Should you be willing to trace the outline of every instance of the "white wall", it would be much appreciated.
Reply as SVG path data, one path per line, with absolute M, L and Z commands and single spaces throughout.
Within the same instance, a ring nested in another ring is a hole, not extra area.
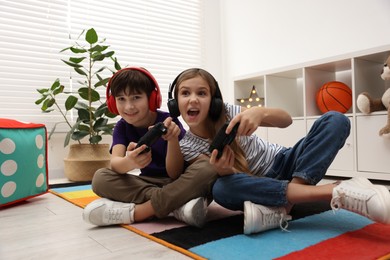
M 390 1 L 386 0 L 328 0 L 324 1 L 302 0 L 224 0 L 220 2 L 221 8 L 223 82 L 221 87 L 226 101 L 234 102 L 233 79 L 238 76 L 287 66 L 330 57 L 390 44 Z
M 334 56 L 380 46 L 390 44 L 390 35 L 388 27 L 390 23 L 390 1 L 386 0 L 293 0 L 204 0 L 206 11 L 204 18 L 206 29 L 204 33 L 205 53 L 205 68 L 215 76 L 218 81 L 226 101 L 234 102 L 233 78 L 238 76 Z M 50 178 L 63 178 L 63 159 L 67 153 L 67 149 L 63 149 L 63 137 L 57 133 L 49 143 L 49 170 Z

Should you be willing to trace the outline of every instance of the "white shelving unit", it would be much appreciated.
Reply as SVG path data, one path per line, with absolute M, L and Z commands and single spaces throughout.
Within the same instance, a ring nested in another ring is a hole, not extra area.
M 390 180 L 390 137 L 379 137 L 379 130 L 387 123 L 387 111 L 375 112 L 369 115 L 361 114 L 356 105 L 356 99 L 359 94 L 365 91 L 369 92 L 373 97 L 381 97 L 385 90 L 390 87 L 390 81 L 383 81 L 380 76 L 384 63 L 390 54 L 390 45 L 371 49 L 278 69 L 241 76 L 234 79 L 234 91 L 235 99 L 246 97 L 254 85 L 259 96 L 264 98 L 264 106 L 283 108 L 293 116 L 293 124 L 286 129 L 268 128 L 258 128 L 257 134 L 271 142 L 275 142 L 287 146 L 293 145 L 308 132 L 312 124 L 321 114 L 316 104 L 316 92 L 324 83 L 336 80 L 347 84 L 352 90 L 352 106 L 345 114 L 351 121 L 351 133 L 347 140 L 345 145 L 340 151 L 326 175 L 344 177 L 363 176 L 371 179 Z M 236 104 L 240 104 L 238 100 Z

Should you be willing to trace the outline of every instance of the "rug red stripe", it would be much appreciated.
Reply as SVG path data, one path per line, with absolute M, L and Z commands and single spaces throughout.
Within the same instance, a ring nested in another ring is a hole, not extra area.
M 390 253 L 390 225 L 386 225 L 377 223 L 374 223 L 356 231 L 352 231 L 331 239 L 319 243 L 299 251 L 294 252 L 278 258 L 279 260 L 286 259 L 290 260 L 295 259 L 299 260 L 306 259 L 351 259 L 352 256 L 355 259 L 378 259 Z

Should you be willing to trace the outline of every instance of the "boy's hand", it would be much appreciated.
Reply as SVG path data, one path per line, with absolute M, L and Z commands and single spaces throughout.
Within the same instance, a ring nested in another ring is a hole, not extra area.
M 151 151 L 141 154 L 141 152 L 145 150 L 148 147 L 145 145 L 143 145 L 135 149 L 134 149 L 137 145 L 137 143 L 132 142 L 128 145 L 125 157 L 129 160 L 134 167 L 135 168 L 141 169 L 145 167 L 150 164 L 152 160 Z
M 222 156 L 218 159 L 217 160 L 218 150 L 214 149 L 211 154 L 210 159 L 210 164 L 214 166 L 214 168 L 218 173 L 220 176 L 229 175 L 234 173 L 234 169 L 233 167 L 235 158 L 233 150 L 231 149 L 229 145 L 226 145 L 223 150 Z
M 163 139 L 167 141 L 173 140 L 177 140 L 179 135 L 180 135 L 181 131 L 177 124 L 175 123 L 171 117 L 169 117 L 164 120 L 164 125 L 167 129 L 167 133 L 162 136 Z

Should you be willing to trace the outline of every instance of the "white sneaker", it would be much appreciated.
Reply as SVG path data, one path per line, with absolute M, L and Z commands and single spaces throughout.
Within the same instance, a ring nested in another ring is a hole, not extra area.
M 245 201 L 244 206 L 244 234 L 248 235 L 254 233 L 256 233 L 275 228 L 280 227 L 282 230 L 287 231 L 288 223 L 287 221 L 292 219 L 291 216 L 286 213 L 286 209 L 283 207 L 268 207 L 256 204 L 249 201 Z
M 192 226 L 199 227 L 199 228 L 203 227 L 206 221 L 207 209 L 207 202 L 205 198 L 200 197 L 192 200 L 188 202 L 179 208 L 173 211 L 174 217 L 179 220 L 184 222 Z
M 384 186 L 378 185 L 373 185 L 368 179 L 360 177 L 355 177 L 347 181 L 343 181 L 333 189 L 331 204 L 332 210 L 345 209 L 360 214 L 374 221 L 386 224 L 390 224 L 390 193 Z
M 83 217 L 84 221 L 94 225 L 100 226 L 104 226 L 118 224 L 130 224 L 134 222 L 134 213 L 135 203 L 125 203 L 113 201 L 103 198 L 94 201 L 89 204 L 84 208 L 83 213 Z

